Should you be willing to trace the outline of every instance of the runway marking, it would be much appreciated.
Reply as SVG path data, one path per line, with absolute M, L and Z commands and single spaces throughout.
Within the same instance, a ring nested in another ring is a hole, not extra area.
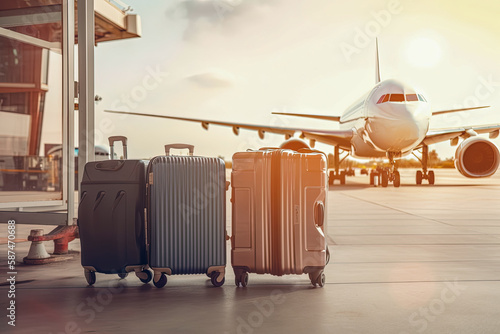
M 456 227 L 455 225 L 450 224 L 446 223 L 430 218 L 429 218 L 412 213 L 399 209 L 398 209 L 385 205 L 372 201 L 366 200 L 352 195 L 346 194 L 342 192 L 341 194 L 348 197 L 368 203 L 374 205 L 392 210 L 398 212 L 406 214 L 411 216 L 416 217 L 427 220 L 427 221 L 431 221 L 449 226 Z

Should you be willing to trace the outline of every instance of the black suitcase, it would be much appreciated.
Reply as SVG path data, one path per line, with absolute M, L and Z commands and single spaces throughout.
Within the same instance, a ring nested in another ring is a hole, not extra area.
M 145 179 L 146 163 L 141 160 L 107 160 L 103 161 L 88 162 L 85 166 L 81 187 L 81 193 L 78 214 L 78 220 L 81 248 L 81 263 L 84 269 L 86 278 L 89 285 L 95 284 L 96 278 L 95 272 L 110 274 L 117 274 L 121 278 L 125 278 L 129 272 L 135 271 L 136 275 L 143 283 L 147 283 L 151 280 L 152 276 L 148 266 L 144 213 L 145 207 L 146 184 Z M 116 136 L 109 138 L 112 159 L 114 154 L 114 141 L 122 141 L 124 150 L 124 159 L 126 159 L 126 137 Z

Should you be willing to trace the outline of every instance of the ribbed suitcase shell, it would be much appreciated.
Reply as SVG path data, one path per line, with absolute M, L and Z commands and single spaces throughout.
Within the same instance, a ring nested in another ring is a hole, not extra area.
M 150 260 L 150 265 L 153 270 L 160 268 L 169 268 L 172 274 L 195 274 L 206 273 L 209 267 L 226 266 L 225 222 L 226 218 L 225 207 L 225 163 L 220 159 L 216 158 L 185 156 L 160 156 L 152 159 L 148 168 L 149 185 L 148 196 L 148 217 Z
M 242 272 L 267 273 L 278 275 L 320 272 L 326 264 L 325 212 L 327 192 L 326 158 L 323 153 L 316 152 L 300 153 L 290 150 L 280 150 L 276 149 L 236 153 L 233 157 L 233 163 L 231 176 L 232 192 L 232 264 L 237 278 Z M 323 209 L 323 220 L 318 222 L 317 210 Z
M 94 267 L 98 272 L 107 273 L 126 273 L 126 267 L 135 266 L 147 266 L 147 258 L 144 213 L 146 189 L 145 174 L 145 162 L 138 160 L 110 160 L 108 161 L 89 162 L 85 166 L 81 187 L 81 196 L 78 213 L 78 220 L 81 248 L 81 262 L 83 267 Z

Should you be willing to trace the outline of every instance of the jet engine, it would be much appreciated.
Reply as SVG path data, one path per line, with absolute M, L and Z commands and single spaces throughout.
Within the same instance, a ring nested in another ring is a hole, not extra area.
M 283 149 L 290 149 L 296 151 L 297 151 L 300 149 L 306 149 L 310 148 L 307 144 L 307 143 L 301 140 L 296 138 L 292 138 L 292 139 L 286 141 L 280 145 L 280 148 Z
M 488 177 L 494 174 L 498 168 L 500 163 L 500 154 L 496 145 L 492 142 L 484 138 L 475 136 L 467 139 L 462 142 L 457 149 L 455 155 L 455 165 L 458 171 L 463 175 L 470 178 Z

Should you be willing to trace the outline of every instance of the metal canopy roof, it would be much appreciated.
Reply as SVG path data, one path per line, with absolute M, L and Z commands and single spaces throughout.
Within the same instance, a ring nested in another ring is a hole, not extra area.
M 39 27 L 43 25 L 49 25 L 60 24 L 61 20 L 61 0 L 2 0 L 0 3 L 0 28 L 3 28 L 16 31 L 19 27 L 35 25 Z M 95 21 L 94 27 L 96 44 L 100 42 L 132 38 L 141 36 L 141 29 L 140 16 L 128 13 L 128 9 L 123 9 L 119 7 L 118 3 L 106 0 L 96 0 L 94 5 Z M 44 38 L 48 42 L 60 42 L 60 34 L 53 34 Z M 77 4 L 75 1 L 75 44 L 78 40 L 77 17 L 76 12 L 77 8 Z M 31 36 L 38 38 L 40 36 Z

